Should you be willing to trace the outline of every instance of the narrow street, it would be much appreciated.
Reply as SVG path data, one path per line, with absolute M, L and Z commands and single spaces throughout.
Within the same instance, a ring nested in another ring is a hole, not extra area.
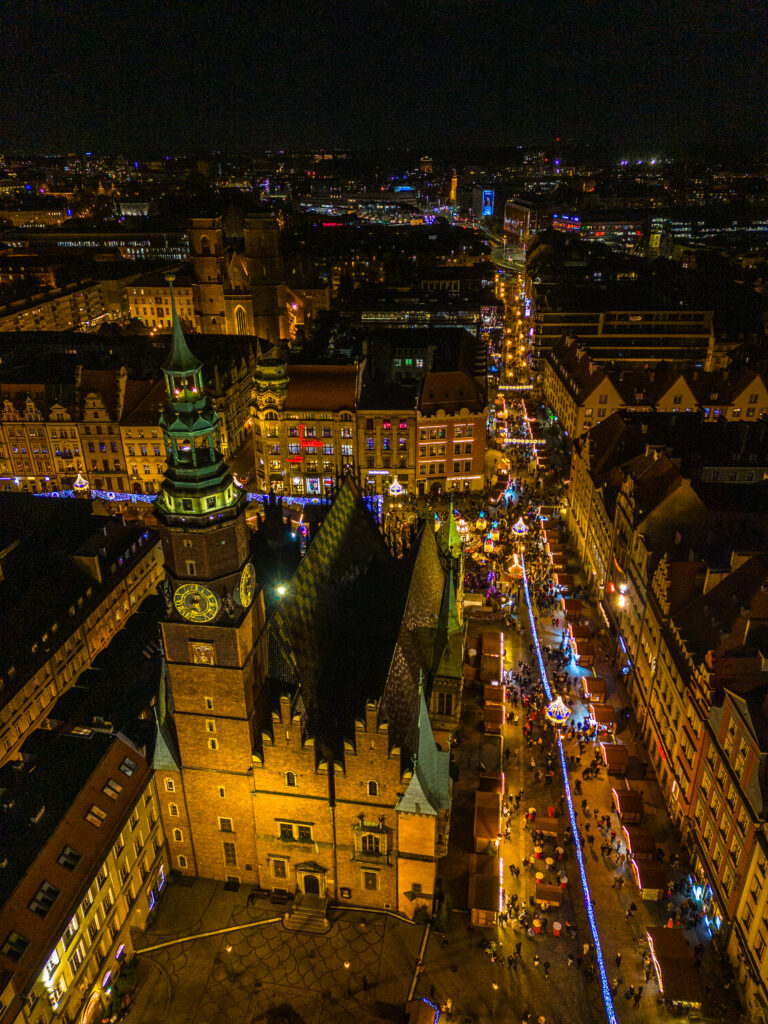
M 562 644 L 566 622 L 540 530 L 537 503 L 545 500 L 556 509 L 567 466 L 559 435 L 542 421 L 534 427 L 545 440 L 557 470 L 546 479 L 534 463 L 533 450 L 512 441 L 527 431 L 525 405 L 510 396 L 506 432 L 510 469 L 509 508 L 488 509 L 488 520 L 499 519 L 503 542 L 490 560 L 467 558 L 466 583 L 483 578 L 489 561 L 499 569 L 504 561 L 504 535 L 523 512 L 530 527 L 526 545 L 536 630 L 552 695 L 562 695 L 571 713 L 561 733 L 583 861 L 605 973 L 603 986 L 569 821 L 555 728 L 548 721 L 529 617 L 520 586 L 505 623 L 468 619 L 468 635 L 504 632 L 504 677 L 510 682 L 504 738 L 504 810 L 498 846 L 504 908 L 494 928 L 462 927 L 456 913 L 444 939 L 448 950 L 457 940 L 486 950 L 488 970 L 476 972 L 474 992 L 464 992 L 462 972 L 452 985 L 444 970 L 449 955 L 438 936 L 431 937 L 425 960 L 424 990 L 446 1007 L 447 1019 L 479 1022 L 484 1020 L 565 1022 L 576 1021 L 742 1021 L 740 1008 L 733 1003 L 704 917 L 696 912 L 686 859 L 641 742 L 620 677 L 616 676 L 612 645 L 602 629 L 597 611 L 581 594 L 584 582 L 556 510 L 546 525 L 558 529 L 574 591 L 579 594 L 598 651 L 593 668 L 582 668 Z M 473 840 L 472 807 L 480 773 L 483 744 L 483 682 L 465 685 L 461 738 L 453 752 L 459 776 L 455 785 L 452 845 L 446 870 L 446 890 L 456 906 L 466 906 L 466 883 Z M 696 967 L 705 1001 L 695 1010 L 666 1004 L 646 939 L 648 927 L 682 927 L 689 947 L 697 950 Z M 656 841 L 655 864 L 666 866 L 665 883 L 658 899 L 644 899 L 636 881 L 613 791 L 627 791 L 630 784 L 643 795 L 643 826 Z M 607 681 L 606 707 L 613 709 L 616 723 L 612 732 L 597 733 L 584 692 L 584 680 L 598 675 Z M 629 756 L 626 777 L 609 776 L 603 764 L 600 739 L 624 745 Z M 521 381 L 528 371 L 517 343 L 508 346 L 502 379 Z M 536 881 L 560 887 L 562 904 L 547 908 L 535 902 Z M 508 305 L 508 320 L 518 327 L 516 307 Z

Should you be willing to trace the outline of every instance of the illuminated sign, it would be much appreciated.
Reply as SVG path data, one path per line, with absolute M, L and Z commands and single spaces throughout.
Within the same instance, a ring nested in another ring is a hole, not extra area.
M 494 211 L 494 200 L 495 194 L 494 190 L 484 190 L 482 194 L 481 215 L 484 216 L 492 216 Z

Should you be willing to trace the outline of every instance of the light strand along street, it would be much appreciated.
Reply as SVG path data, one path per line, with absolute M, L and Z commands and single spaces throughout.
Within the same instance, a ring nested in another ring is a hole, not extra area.
M 600 976 L 603 1000 L 609 1024 L 617 1024 L 617 1021 L 607 975 L 583 857 L 562 740 L 562 736 L 558 733 L 557 741 L 560 758 L 564 789 L 574 842 L 574 849 L 578 864 L 587 915 L 595 947 L 595 955 Z M 552 702 L 553 698 L 540 648 L 534 613 L 530 597 L 524 552 L 521 552 L 521 563 L 523 570 L 522 581 L 528 613 L 531 633 L 540 673 L 541 680 L 548 702 Z

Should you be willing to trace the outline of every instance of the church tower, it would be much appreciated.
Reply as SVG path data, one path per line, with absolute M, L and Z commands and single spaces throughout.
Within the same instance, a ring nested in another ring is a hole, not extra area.
M 192 262 L 195 275 L 195 284 L 193 290 L 195 309 L 202 333 L 220 334 L 227 332 L 224 280 L 225 273 L 224 232 L 221 217 L 207 218 L 192 218 L 188 228 Z
M 167 473 L 154 507 L 160 527 L 167 576 L 164 586 L 167 612 L 161 625 L 165 658 L 155 770 L 174 866 L 184 873 L 219 879 L 257 881 L 250 773 L 255 740 L 260 734 L 260 699 L 264 675 L 264 650 L 260 641 L 265 621 L 263 598 L 250 557 L 250 533 L 245 519 L 246 493 L 236 486 L 221 454 L 219 417 L 203 389 L 202 365 L 189 349 L 177 317 L 171 284 L 173 330 L 171 351 L 163 367 L 167 397 L 160 419 L 166 450 Z

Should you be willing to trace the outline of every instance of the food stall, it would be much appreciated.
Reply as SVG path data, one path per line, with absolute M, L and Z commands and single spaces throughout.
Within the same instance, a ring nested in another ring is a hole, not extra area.
M 616 721 L 614 709 L 608 705 L 589 703 L 588 706 L 590 717 L 600 732 L 614 732 L 616 727 Z
M 619 776 L 626 777 L 628 769 L 629 755 L 627 747 L 620 743 L 614 743 L 602 742 L 600 747 L 606 766 L 608 775 Z
M 575 581 L 573 575 L 564 571 L 556 570 L 555 573 L 555 582 L 564 590 L 569 592 L 573 590 Z
M 501 793 L 477 790 L 475 794 L 474 821 L 474 848 L 476 853 L 486 853 L 490 844 L 496 846 L 500 833 L 501 805 Z
M 483 692 L 484 704 L 504 704 L 506 695 L 506 689 L 503 684 L 495 682 L 484 683 Z
M 481 927 L 491 927 L 496 923 L 500 905 L 500 896 L 499 859 L 483 853 L 470 854 L 469 885 L 469 905 L 471 925 Z
M 583 699 L 594 704 L 604 704 L 606 699 L 607 689 L 607 683 L 604 678 L 593 674 L 582 677 Z
M 640 892 L 641 898 L 647 901 L 661 900 L 666 895 L 669 878 L 669 870 L 667 866 L 656 860 L 639 861 L 632 859 L 631 863 L 634 878 Z
M 622 824 L 640 824 L 643 816 L 643 795 L 641 791 L 629 789 L 616 788 L 612 789 L 613 802 Z
M 696 969 L 695 959 L 682 930 L 678 928 L 653 927 L 646 930 L 650 953 L 658 981 L 660 991 L 666 1002 L 682 1007 L 699 1007 L 704 1002 L 699 973 Z
M 574 598 L 563 598 L 562 602 L 564 610 L 569 622 L 577 622 L 582 618 L 583 605 L 581 600 Z
M 624 825 L 622 829 L 626 845 L 628 857 L 640 862 L 656 860 L 657 843 L 653 835 L 646 829 L 640 826 L 634 826 Z

